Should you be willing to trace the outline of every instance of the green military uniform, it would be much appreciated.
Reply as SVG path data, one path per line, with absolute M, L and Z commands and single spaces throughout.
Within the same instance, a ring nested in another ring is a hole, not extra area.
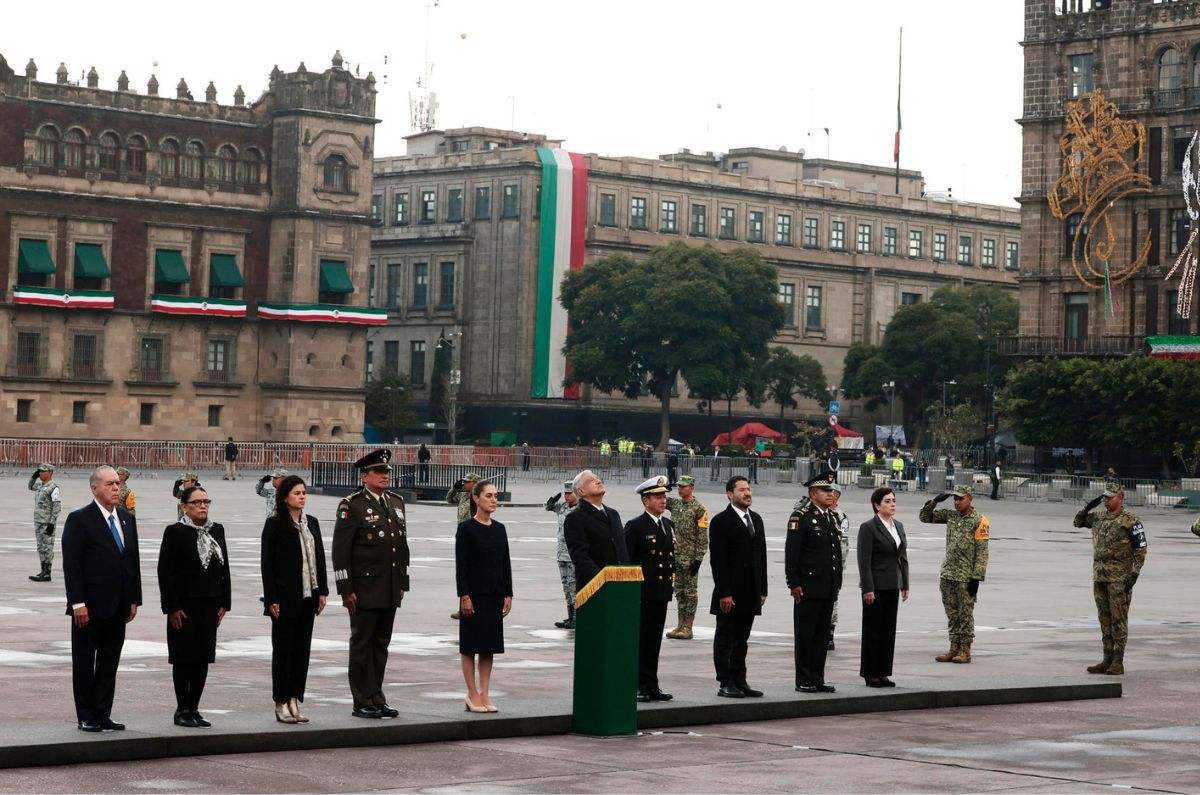
M 129 470 L 122 466 L 117 468 L 116 470 L 121 480 L 120 490 L 118 500 L 118 505 L 122 507 L 132 515 L 136 515 L 136 496 L 134 492 L 128 485 L 128 479 L 131 474 Z
M 460 484 L 456 483 L 447 496 L 447 501 L 451 504 L 457 504 L 457 523 L 460 524 L 473 516 L 471 493 L 474 486 L 480 479 L 476 473 L 469 473 Z
M 198 479 L 197 473 L 193 471 L 186 471 L 181 474 L 181 477 L 174 482 L 172 494 L 176 499 L 181 501 L 184 482 L 192 481 L 195 487 L 202 487 Z M 176 504 L 177 512 L 177 520 L 181 519 L 183 515 L 182 503 Z
M 337 592 L 344 597 L 354 593 L 356 602 L 350 617 L 349 680 L 356 715 L 363 717 L 395 717 L 381 692 L 396 610 L 410 587 L 408 568 L 410 559 L 407 541 L 404 498 L 390 490 L 377 495 L 364 487 L 343 499 L 338 505 L 332 545 L 332 555 Z M 365 456 L 355 464 L 361 471 L 387 465 L 391 455 L 385 448 Z
M 935 658 L 941 662 L 970 662 L 970 651 L 974 635 L 974 620 L 973 613 L 978 585 L 985 579 L 988 559 L 989 522 L 975 507 L 965 515 L 954 509 L 935 509 L 938 498 L 926 501 L 919 514 L 921 522 L 946 524 L 946 548 L 940 574 L 940 582 L 942 599 L 948 622 L 950 651 Z M 959 497 L 972 495 L 971 487 L 961 486 L 953 490 L 953 495 Z
M 34 491 L 34 525 L 36 546 L 40 564 L 40 573 L 29 577 L 34 582 L 45 582 L 51 580 L 51 571 L 54 555 L 54 538 L 57 521 L 61 508 L 61 491 L 52 479 L 54 467 L 48 464 L 41 464 L 31 476 L 28 485 L 29 490 Z M 41 472 L 51 473 L 51 478 L 43 482 L 40 477 Z
M 1191 528 L 1191 532 L 1196 535 L 1200 537 L 1200 519 L 1197 519 L 1193 524 Z
M 1074 516 L 1074 527 L 1091 529 L 1093 544 L 1093 591 L 1101 629 L 1104 658 L 1102 662 L 1086 669 L 1091 673 L 1124 674 L 1123 659 L 1128 633 L 1128 615 L 1133 587 L 1145 562 L 1148 547 L 1144 528 L 1138 517 L 1120 506 L 1118 511 L 1093 512 L 1094 503 L 1089 503 Z M 1109 484 L 1102 498 L 1123 495 L 1123 488 L 1118 484 Z
M 668 497 L 666 505 L 675 527 L 675 549 L 674 590 L 677 601 L 678 627 L 666 634 L 673 639 L 691 639 L 698 598 L 697 586 L 699 569 L 708 547 L 708 516 L 706 507 L 694 497 L 686 501 L 676 497 Z M 679 478 L 679 485 L 694 485 L 694 477 L 685 475 Z

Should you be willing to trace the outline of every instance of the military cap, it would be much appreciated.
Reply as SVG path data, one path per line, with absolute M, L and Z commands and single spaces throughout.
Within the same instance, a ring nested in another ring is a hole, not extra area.
M 1104 487 L 1103 496 L 1107 498 L 1110 498 L 1123 495 L 1124 491 L 1123 486 L 1117 482 L 1107 482 Z
M 843 493 L 840 487 L 835 478 L 828 486 L 829 490 L 836 492 L 839 494 Z
M 271 476 L 273 478 L 283 478 L 287 477 L 290 473 L 286 468 L 278 467 L 272 471 Z
M 129 477 L 131 474 L 130 470 L 123 466 L 118 466 L 115 470 L 119 476 Z
M 183 481 L 190 481 L 188 480 L 199 482 L 199 479 L 197 473 L 193 471 L 186 471 L 181 474 L 180 480 Z
M 391 451 L 385 448 L 381 448 L 365 455 L 356 461 L 354 465 L 360 472 L 374 470 L 378 470 L 391 471 L 390 463 Z
M 562 492 L 572 492 L 574 489 L 574 484 L 572 480 L 567 480 L 562 483 Z
M 482 478 L 476 473 L 472 472 L 467 474 L 464 478 L 464 482 L 478 482 Z
M 683 475 L 678 478 L 678 485 L 682 486 L 687 485 L 695 485 L 695 477 L 688 475 Z
M 36 472 L 49 472 L 53 473 L 55 471 L 55 467 L 53 465 L 46 463 L 38 465 Z
M 833 490 L 836 485 L 836 473 L 831 470 L 827 470 L 812 477 L 802 485 L 811 488 L 815 488 Z
M 645 481 L 635 488 L 635 492 L 642 496 L 654 494 L 666 494 L 669 490 L 667 478 L 663 476 L 655 476 Z
M 973 495 L 973 491 L 971 487 L 966 485 L 961 485 L 953 488 L 952 495 L 955 497 L 968 497 Z

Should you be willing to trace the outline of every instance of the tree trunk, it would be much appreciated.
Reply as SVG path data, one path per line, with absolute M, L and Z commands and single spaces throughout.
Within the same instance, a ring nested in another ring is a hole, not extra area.
M 670 436 L 670 416 L 671 387 L 669 384 L 664 386 L 660 390 L 660 399 L 661 403 L 660 416 L 660 441 L 657 449 L 660 452 L 666 452 Z

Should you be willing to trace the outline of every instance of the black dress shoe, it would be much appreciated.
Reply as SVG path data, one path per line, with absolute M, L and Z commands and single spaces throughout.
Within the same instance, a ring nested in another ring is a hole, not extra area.
M 379 713 L 379 717 L 384 718 L 396 718 L 399 716 L 399 712 L 385 704 L 375 708 Z
M 717 695 L 720 697 L 733 698 L 745 698 L 745 693 L 734 685 L 722 685 L 718 691 Z
M 212 723 L 208 721 L 196 710 L 192 710 L 190 715 L 196 727 L 206 728 L 211 727 Z
M 176 711 L 174 718 L 174 725 L 187 728 L 195 728 L 199 727 L 190 711 Z
M 660 689 L 656 688 L 650 693 L 651 701 L 663 702 L 673 700 L 673 695 L 664 692 Z
M 94 723 L 87 721 L 79 721 L 78 726 L 79 730 L 91 733 L 98 733 L 104 730 L 102 728 L 98 723 Z
M 832 685 L 827 684 L 823 684 L 818 686 L 818 690 L 821 692 L 830 693 L 836 692 L 836 687 Z
M 568 618 L 563 620 L 554 622 L 554 626 L 557 628 L 565 628 L 568 622 Z
M 879 688 L 886 687 L 882 679 L 866 679 L 866 686 L 874 688 Z
M 736 685 L 745 697 L 761 697 L 764 695 L 762 691 L 752 688 L 745 682 L 741 682 Z
M 887 678 L 883 678 L 880 682 L 879 686 L 887 688 L 893 687 L 897 686 L 895 682 Z
M 797 685 L 795 689 L 800 692 L 809 693 L 814 693 L 819 692 L 818 686 L 814 685 Z
M 378 719 L 383 717 L 378 708 L 371 706 L 365 706 L 363 707 L 358 707 L 353 709 L 352 716 L 360 718 Z
M 108 718 L 101 720 L 100 725 L 103 731 L 122 731 L 126 728 L 124 724 L 115 722 Z
M 648 691 L 638 690 L 635 697 L 636 701 L 640 703 L 647 703 L 653 700 L 652 696 Z

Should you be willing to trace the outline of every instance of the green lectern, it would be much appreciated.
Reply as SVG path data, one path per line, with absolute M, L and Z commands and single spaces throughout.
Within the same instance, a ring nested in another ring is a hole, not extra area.
M 601 570 L 576 596 L 575 660 L 572 730 L 583 734 L 605 736 L 636 733 L 637 724 L 636 700 L 642 571 L 640 566 L 608 566 Z

